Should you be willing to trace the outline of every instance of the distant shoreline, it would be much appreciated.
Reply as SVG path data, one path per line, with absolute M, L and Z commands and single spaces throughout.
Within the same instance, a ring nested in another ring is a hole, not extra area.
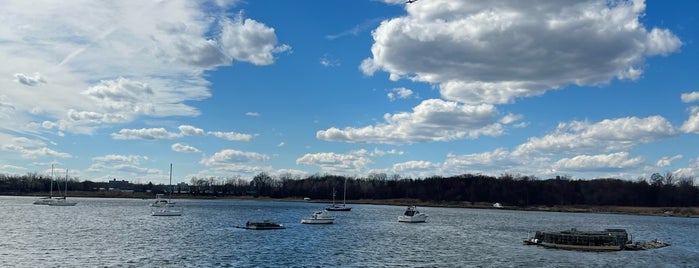
M 685 217 L 699 218 L 699 207 L 649 207 L 627 206 L 602 206 L 580 205 L 563 205 L 545 206 L 541 205 L 531 206 L 510 206 L 504 203 L 501 208 L 494 207 L 492 203 L 477 202 L 473 204 L 466 201 L 446 201 L 442 202 L 428 201 L 422 201 L 414 199 L 362 199 L 358 200 L 349 200 L 347 204 L 358 204 L 391 205 L 402 206 L 413 205 L 425 207 L 444 207 L 478 209 L 495 209 L 529 211 L 554 212 L 583 213 L 597 213 L 620 214 L 654 216 L 662 216 Z M 278 198 L 243 196 L 226 196 L 222 197 L 210 196 L 201 196 L 179 195 L 175 194 L 172 198 L 189 199 L 198 199 L 225 200 L 229 199 L 240 200 L 276 201 L 293 202 L 329 203 L 333 200 L 323 199 L 319 199 L 306 201 L 301 198 Z M 69 193 L 69 197 L 119 198 L 144 199 L 154 199 L 156 195 L 152 193 L 103 191 L 97 192 L 88 192 L 77 191 Z M 49 195 L 47 193 L 19 194 L 15 193 L 2 193 L 0 195 L 15 196 L 32 196 L 37 197 Z

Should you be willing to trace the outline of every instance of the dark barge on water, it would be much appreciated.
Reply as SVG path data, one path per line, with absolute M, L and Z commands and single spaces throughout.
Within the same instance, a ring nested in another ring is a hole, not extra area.
M 239 228 L 253 230 L 268 230 L 281 229 L 285 229 L 285 227 L 281 224 L 269 221 L 270 220 L 265 220 L 261 222 L 249 222 L 251 221 L 246 222 L 245 226 L 236 226 L 236 228 Z
M 641 250 L 668 246 L 669 244 L 656 241 L 651 243 L 639 241 L 634 243 L 629 238 L 629 236 L 625 229 L 606 229 L 602 231 L 581 231 L 573 229 L 555 232 L 545 232 L 537 231 L 534 237 L 524 240 L 525 245 L 539 245 L 545 247 L 561 249 L 589 251 L 606 251 L 633 250 Z

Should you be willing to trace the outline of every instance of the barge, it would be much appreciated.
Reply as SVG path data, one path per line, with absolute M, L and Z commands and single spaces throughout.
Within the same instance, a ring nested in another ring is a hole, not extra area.
M 602 231 L 581 231 L 574 229 L 555 232 L 545 232 L 537 231 L 535 236 L 524 241 L 526 245 L 539 245 L 544 247 L 571 250 L 594 251 L 617 251 L 625 249 L 626 245 L 631 242 L 625 229 L 606 229 Z

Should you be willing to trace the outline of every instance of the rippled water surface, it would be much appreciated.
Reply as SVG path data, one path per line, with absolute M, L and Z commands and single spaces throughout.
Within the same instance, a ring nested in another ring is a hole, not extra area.
M 299 220 L 326 205 L 317 203 L 225 200 L 177 200 L 185 209 L 182 217 L 154 217 L 149 215 L 148 200 L 124 199 L 73 198 L 79 202 L 75 207 L 55 207 L 32 205 L 33 197 L 0 197 L 0 265 L 4 267 L 516 267 L 699 267 L 699 218 L 686 218 L 574 213 L 532 212 L 497 210 L 419 207 L 421 211 L 430 215 L 428 222 L 418 224 L 398 223 L 396 219 L 405 207 L 374 205 L 352 205 L 351 212 L 333 212 L 338 217 L 333 225 L 302 225 Z M 570 228 L 593 230 L 608 228 L 624 228 L 637 240 L 657 239 L 671 243 L 670 247 L 645 251 L 625 251 L 600 253 L 557 250 L 523 245 L 521 241 L 537 230 L 561 230 Z M 249 220 L 269 219 L 283 224 L 288 228 L 281 230 L 255 231 L 235 228 Z

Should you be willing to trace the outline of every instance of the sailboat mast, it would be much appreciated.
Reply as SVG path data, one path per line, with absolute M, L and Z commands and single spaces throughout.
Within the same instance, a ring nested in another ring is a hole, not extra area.
M 65 182 L 64 197 L 67 197 L 67 191 L 68 175 L 68 169 L 66 169 L 66 177 Z
M 54 172 L 54 166 L 52 163 L 52 168 L 50 182 L 50 197 L 52 197 L 53 182 Z
M 168 199 L 172 198 L 171 197 L 171 196 L 173 190 L 172 185 L 172 163 L 170 164 L 169 177 L 169 187 L 170 185 L 169 193 L 169 197 Z M 168 200 L 168 204 L 169 202 L 171 200 Z
M 345 178 L 344 186 L 343 199 L 343 206 L 345 205 L 346 199 L 346 192 L 347 186 L 346 188 L 347 184 L 347 178 Z

